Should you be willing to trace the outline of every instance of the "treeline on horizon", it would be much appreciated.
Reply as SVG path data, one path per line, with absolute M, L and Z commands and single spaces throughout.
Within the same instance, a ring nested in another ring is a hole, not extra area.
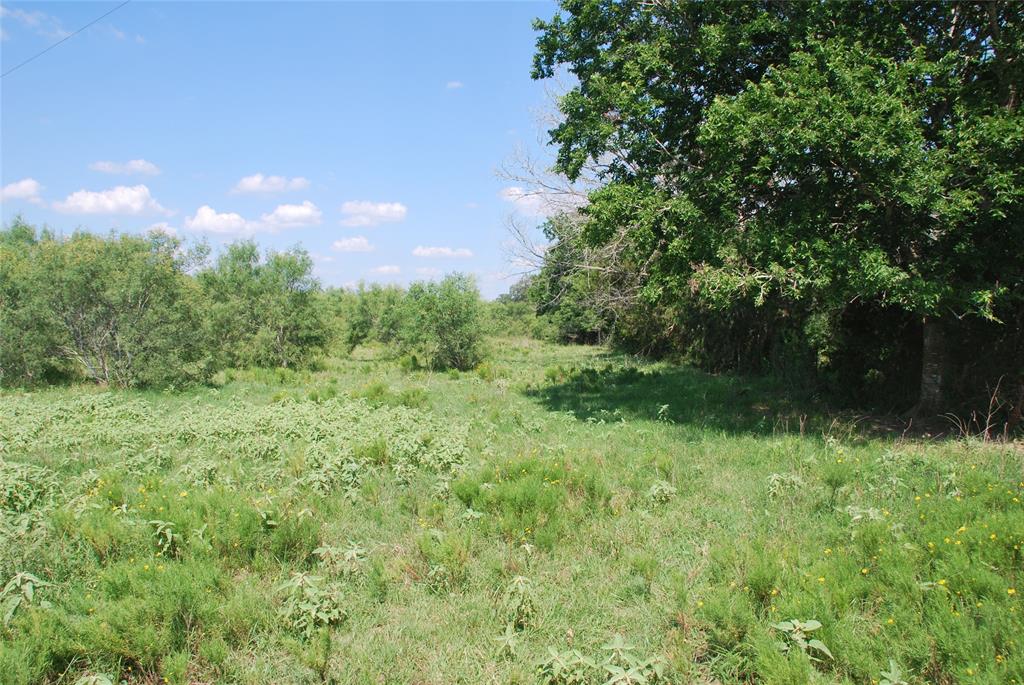
M 514 323 L 507 313 L 490 314 L 496 306 L 482 301 L 472 277 L 454 273 L 437 282 L 414 283 L 407 288 L 361 284 L 357 289 L 323 288 L 313 274 L 312 258 L 302 249 L 264 253 L 249 240 L 230 244 L 214 259 L 205 243 L 187 248 L 181 240 L 158 231 L 145 235 L 76 233 L 63 238 L 17 219 L 0 233 L 0 384 L 15 388 L 84 381 L 124 388 L 180 388 L 209 382 L 216 372 L 231 368 L 317 368 L 328 353 L 348 353 L 357 345 L 373 341 L 390 345 L 411 365 L 437 369 L 471 369 L 483 359 L 485 333 L 512 326 L 524 331 L 524 309 L 519 305 Z

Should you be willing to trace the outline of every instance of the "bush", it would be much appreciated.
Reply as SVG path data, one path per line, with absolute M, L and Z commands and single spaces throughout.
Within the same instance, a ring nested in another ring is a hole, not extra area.
M 200 328 L 201 296 L 187 272 L 194 254 L 182 250 L 180 242 L 159 232 L 144 236 L 112 235 L 107 238 L 79 232 L 64 240 L 44 232 L 38 239 L 34 229 L 17 219 L 11 228 L 0 233 L 0 379 L 6 385 L 30 385 L 66 378 L 80 377 L 119 387 L 183 385 L 205 380 L 211 372 L 203 341 L 194 331 Z
M 416 352 L 431 368 L 469 370 L 482 360 L 482 347 L 483 331 L 479 293 L 472 278 L 459 274 L 451 274 L 438 283 L 415 283 L 411 285 L 405 299 L 404 320 L 400 336 L 400 345 L 404 353 Z
M 229 246 L 213 268 L 200 272 L 198 279 L 209 304 L 206 316 L 206 327 L 210 339 L 216 346 L 218 365 L 240 367 L 248 366 L 294 368 L 309 365 L 330 341 L 331 332 L 324 315 L 325 305 L 321 300 L 319 284 L 312 275 L 312 261 L 304 251 L 270 252 L 262 260 L 257 245 L 252 242 L 240 242 Z

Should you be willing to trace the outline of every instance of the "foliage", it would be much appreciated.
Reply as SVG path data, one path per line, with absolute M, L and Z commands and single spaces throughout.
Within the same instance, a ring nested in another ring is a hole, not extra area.
M 49 584 L 30 573 L 24 572 L 19 572 L 8 581 L 0 592 L 0 615 L 2 615 L 4 628 L 8 627 L 15 613 L 21 605 L 32 605 L 35 595 L 35 589 Z M 44 608 L 50 605 L 44 601 L 39 604 Z
M 667 664 L 661 657 L 644 659 L 636 655 L 634 646 L 617 633 L 602 649 L 605 658 L 599 662 L 585 656 L 576 649 L 562 653 L 550 647 L 548 656 L 538 668 L 539 681 L 544 685 L 587 685 L 593 683 L 603 683 L 607 685 L 653 685 L 666 682 Z
M 28 604 L 19 580 L 0 601 L 22 597 L 0 637 L 0 679 L 13 685 L 67 681 L 104 673 L 113 682 L 365 682 L 463 681 L 604 683 L 611 682 L 826 682 L 846 685 L 894 675 L 905 682 L 1020 682 L 1023 676 L 1021 545 L 1024 541 L 1022 455 L 1013 445 L 879 435 L 850 417 L 824 414 L 766 378 L 718 375 L 593 349 L 520 340 L 495 351 L 497 379 L 402 370 L 396 359 L 331 358 L 322 371 L 232 370 L 218 387 L 193 387 L 179 393 L 105 392 L 89 385 L 0 393 L 0 587 L 21 573 L 40 579 Z M 805 642 L 818 638 L 835 656 L 804 650 L 772 624 L 799 617 Z M 660 480 L 678 490 L 655 507 L 646 493 Z M 171 554 L 160 547 L 167 525 L 176 540 Z M 421 400 L 410 406 L 397 400 L 415 389 Z M 335 395 L 311 397 L 310 389 L 330 387 Z
M 815 366 L 828 373 L 841 371 L 846 354 L 863 365 L 846 337 L 859 332 L 848 317 L 861 309 L 888 312 L 901 328 L 885 335 L 896 356 L 913 347 L 929 365 L 921 378 L 922 400 L 940 401 L 945 371 L 966 331 L 983 331 L 991 344 L 1003 338 L 1018 346 L 1024 275 L 1020 253 L 1024 180 L 1019 163 L 1024 147 L 1019 85 L 1024 75 L 1022 16 L 1015 3 L 926 6 L 910 3 L 759 3 L 566 0 L 553 20 L 540 21 L 533 75 L 540 79 L 567 70 L 576 83 L 559 102 L 563 119 L 550 133 L 560 171 L 575 180 L 586 165 L 598 166 L 604 185 L 590 194 L 582 231 L 565 242 L 572 254 L 614 246 L 610 262 L 598 260 L 555 279 L 571 284 L 589 270 L 618 276 L 594 280 L 616 312 L 617 328 L 649 350 L 659 328 L 676 334 L 675 350 L 710 348 L 721 339 L 691 333 L 689 311 L 727 328 L 737 322 L 748 330 L 756 358 L 767 360 L 787 336 L 802 335 Z M 871 368 L 862 365 L 853 376 L 863 382 Z M 1002 371 L 1020 374 L 1019 363 L 1009 362 Z M 550 248 L 553 269 L 561 246 Z
M 479 293 L 471 277 L 453 273 L 438 282 L 415 283 L 410 286 L 404 302 L 405 318 L 399 337 L 402 351 L 419 353 L 431 368 L 467 370 L 481 362 L 483 334 Z
M 211 340 L 217 341 L 219 366 L 241 367 L 250 366 L 287 368 L 308 365 L 331 339 L 320 300 L 319 285 L 312 275 L 312 261 L 306 252 L 297 249 L 286 252 L 269 252 L 262 260 L 255 242 L 240 242 L 228 246 L 212 268 L 199 272 L 198 280 L 208 301 L 207 334 Z
M 144 237 L 122 235 L 105 238 L 79 232 L 64 241 L 44 232 L 37 238 L 33 229 L 18 221 L 0 234 L 0 263 L 4 271 L 0 286 L 0 381 L 8 385 L 40 383 L 66 375 L 81 375 L 96 382 L 123 387 L 181 385 L 205 380 L 210 374 L 203 337 L 195 335 L 202 309 L 197 288 L 186 272 L 194 256 L 181 250 L 180 242 L 160 232 Z
M 815 620 L 800 621 L 795 619 L 772 624 L 773 628 L 783 633 L 787 641 L 780 643 L 780 649 L 785 652 L 789 650 L 793 644 L 801 651 L 808 654 L 811 659 L 816 659 L 818 654 L 834 660 L 833 655 L 821 640 L 810 637 L 810 633 L 814 632 L 822 627 L 820 622 Z
M 282 597 L 281 615 L 292 627 L 308 639 L 320 628 L 333 626 L 342 622 L 346 617 L 341 590 L 338 586 L 325 584 L 322 578 L 304 573 L 293 573 L 291 577 L 277 588 Z

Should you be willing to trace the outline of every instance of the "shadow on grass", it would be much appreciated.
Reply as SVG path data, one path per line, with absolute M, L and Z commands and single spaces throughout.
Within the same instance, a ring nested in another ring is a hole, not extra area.
M 610 361 L 604 365 L 569 369 L 555 368 L 547 370 L 545 383 L 526 392 L 548 410 L 570 412 L 581 420 L 593 421 L 648 420 L 669 422 L 694 428 L 718 430 L 730 433 L 761 435 L 818 431 L 835 423 L 835 416 L 826 416 L 824 408 L 807 393 L 800 393 L 786 387 L 778 379 L 735 375 L 715 375 L 684 366 L 627 367 Z

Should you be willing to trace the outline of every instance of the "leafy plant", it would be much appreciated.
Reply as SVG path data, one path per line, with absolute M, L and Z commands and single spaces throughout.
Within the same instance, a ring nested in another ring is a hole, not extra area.
M 23 604 L 28 605 L 32 603 L 35 596 L 35 588 L 50 585 L 29 572 L 19 572 L 8 581 L 0 593 L 0 610 L 2 614 L 4 627 L 8 626 L 15 613 Z M 47 607 L 50 603 L 42 601 L 39 606 Z
M 548 647 L 548 656 L 538 665 L 537 674 L 541 685 L 586 685 L 591 682 L 593 674 L 599 672 L 598 666 L 594 661 L 575 649 L 564 652 L 560 652 L 553 647 Z
M 893 659 L 889 659 L 889 668 L 880 672 L 881 678 L 878 685 L 910 685 L 903 677 L 903 674 L 898 664 Z
M 665 480 L 657 480 L 648 488 L 647 496 L 650 501 L 656 504 L 663 504 L 668 502 L 677 494 L 677 489 Z
M 513 657 L 518 646 L 519 640 L 516 630 L 512 623 L 507 623 L 504 632 L 494 640 L 499 643 L 499 656 L 507 658 Z
M 334 626 L 344 621 L 348 615 L 343 606 L 343 594 L 339 586 L 325 583 L 322 578 L 297 571 L 285 582 L 278 586 L 277 590 L 283 597 L 280 613 L 290 625 L 309 640 L 319 628 Z
M 155 543 L 159 551 L 167 556 L 174 556 L 177 552 L 181 539 L 180 535 L 174 531 L 174 523 L 162 520 L 150 520 L 148 523 L 154 528 L 153 533 Z
M 786 642 L 779 643 L 780 649 L 784 652 L 788 652 L 793 644 L 815 661 L 819 661 L 815 654 L 824 655 L 830 659 L 834 658 L 831 652 L 821 640 L 809 637 L 811 633 L 821 628 L 822 624 L 816 620 L 799 621 L 795 619 L 772 624 L 773 628 L 782 632 L 787 638 Z
M 507 622 L 516 632 L 525 629 L 534 618 L 536 613 L 532 581 L 526 577 L 517 574 L 509 583 L 504 590 L 501 604 Z

